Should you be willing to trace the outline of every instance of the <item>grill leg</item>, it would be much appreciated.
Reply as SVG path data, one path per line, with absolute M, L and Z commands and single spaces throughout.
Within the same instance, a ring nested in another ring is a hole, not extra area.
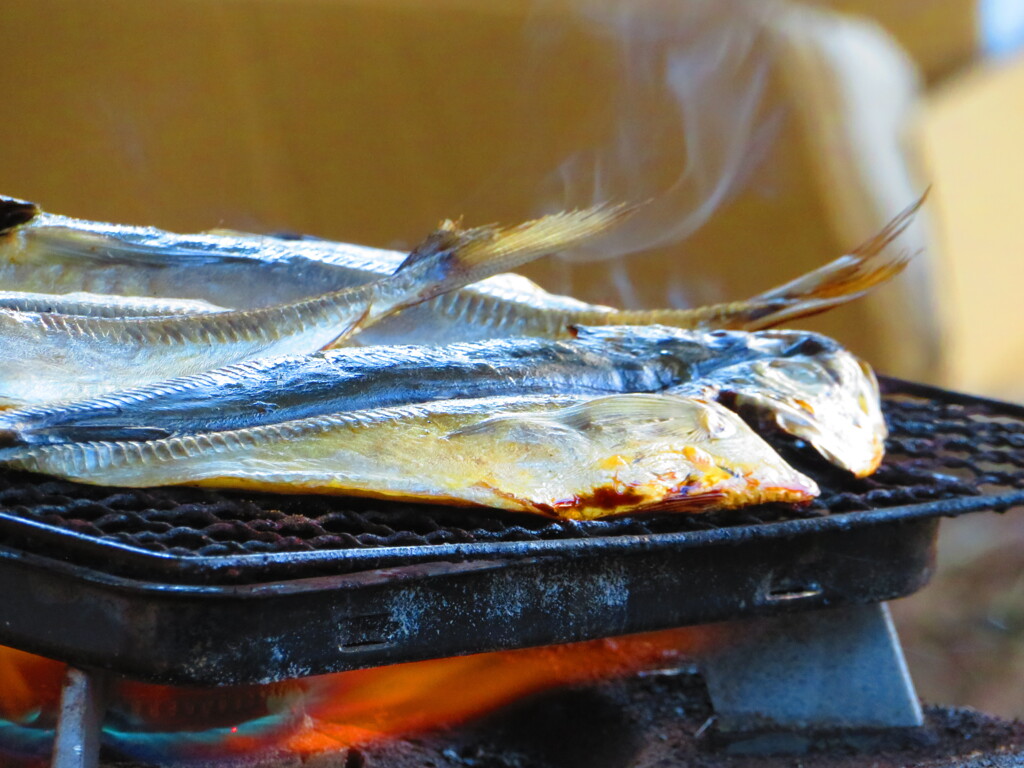
M 96 768 L 98 764 L 101 728 L 105 709 L 103 681 L 97 673 L 69 667 L 64 680 L 61 698 L 61 706 L 51 762 L 51 768 Z
M 738 622 L 731 626 L 728 642 L 723 642 L 701 660 L 702 671 L 716 715 L 716 735 L 722 738 L 733 752 L 801 752 L 820 739 L 809 738 L 808 733 L 848 734 L 847 743 L 858 743 L 856 734 L 922 726 L 923 716 L 887 606 L 876 604 L 819 610 Z

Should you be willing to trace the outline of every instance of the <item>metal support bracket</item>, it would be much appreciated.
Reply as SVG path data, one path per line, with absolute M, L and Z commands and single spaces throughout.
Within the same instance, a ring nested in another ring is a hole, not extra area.
M 88 672 L 69 666 L 63 684 L 59 716 L 51 761 L 51 768 L 98 768 L 101 730 L 106 707 L 104 678 L 96 672 Z
M 730 625 L 730 639 L 706 654 L 699 662 L 716 716 L 714 736 L 726 744 L 726 750 L 735 753 L 804 752 L 823 739 L 861 745 L 876 735 L 898 729 L 913 729 L 923 725 L 923 716 L 887 606 L 883 603 L 828 609 L 747 620 Z

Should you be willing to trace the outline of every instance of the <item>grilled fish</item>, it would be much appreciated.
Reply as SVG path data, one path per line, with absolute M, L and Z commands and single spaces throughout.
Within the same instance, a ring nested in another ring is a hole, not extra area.
M 72 400 L 107 391 L 212 369 L 259 356 L 312 352 L 388 314 L 537 257 L 589 239 L 630 213 L 629 208 L 601 207 L 550 216 L 503 231 L 491 227 L 463 230 L 448 222 L 413 251 L 391 276 L 355 287 L 293 303 L 251 310 L 180 316 L 113 318 L 0 310 L 0 337 L 6 364 L 0 371 L 0 405 L 15 405 Z
M 625 394 L 592 399 L 563 395 L 455 400 L 335 414 L 246 429 L 141 442 L 96 442 L 34 447 L 7 463 L 8 467 L 50 474 L 88 483 L 139 487 L 186 484 L 305 493 L 335 493 L 451 504 L 479 505 L 581 520 L 650 510 L 696 512 L 774 501 L 803 502 L 819 493 L 813 481 L 790 467 L 736 415 L 716 403 L 668 394 Z
M 317 240 L 291 240 L 234 233 L 178 235 L 151 228 L 128 227 L 90 222 L 44 213 L 22 201 L 0 198 L 0 284 L 11 290 L 61 294 L 74 291 L 200 300 L 231 309 L 255 308 L 363 284 L 391 273 L 403 262 L 400 253 Z M 573 325 L 665 324 L 685 328 L 763 329 L 847 303 L 902 270 L 907 257 L 887 258 L 886 247 L 906 228 L 920 201 L 851 254 L 746 301 L 685 310 L 619 310 L 550 294 L 519 275 L 498 275 L 405 310 L 345 339 L 358 344 L 436 344 L 519 336 L 565 338 Z
M 859 475 L 871 473 L 881 458 L 886 426 L 878 408 L 877 386 L 870 370 L 832 340 L 816 334 L 797 331 L 731 332 L 697 332 L 658 326 L 579 328 L 574 340 L 510 339 L 435 347 L 399 346 L 336 349 L 321 354 L 262 359 L 79 402 L 8 411 L 0 416 L 0 455 L 14 455 L 20 446 L 108 440 L 143 440 L 248 428 L 347 411 L 375 409 L 429 401 L 538 394 L 579 395 L 669 391 L 723 401 L 743 414 L 762 435 L 777 430 L 806 441 L 832 462 Z

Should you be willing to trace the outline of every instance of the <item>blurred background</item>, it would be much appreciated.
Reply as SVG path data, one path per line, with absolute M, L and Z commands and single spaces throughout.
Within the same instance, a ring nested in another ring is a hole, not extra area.
M 437 0 L 166 0 L 158 5 L 125 0 L 3 1 L 5 66 L 0 71 L 5 117 L 0 123 L 0 190 L 67 215 L 191 231 L 223 227 L 262 232 L 289 231 L 384 247 L 410 247 L 442 218 L 464 216 L 467 223 L 514 222 L 541 213 L 603 200 L 651 200 L 626 228 L 588 252 L 543 261 L 522 271 L 551 290 L 622 307 L 685 306 L 749 296 L 834 258 L 873 234 L 932 185 L 928 207 L 895 246 L 920 253 L 905 275 L 866 299 L 804 324 L 837 337 L 885 373 L 1024 402 L 1024 2 L 1014 0 L 825 0 L 803 4 L 757 0 Z M 944 524 L 939 572 L 932 587 L 894 606 L 913 674 L 924 699 L 1024 717 L 1024 514 L 976 516 Z

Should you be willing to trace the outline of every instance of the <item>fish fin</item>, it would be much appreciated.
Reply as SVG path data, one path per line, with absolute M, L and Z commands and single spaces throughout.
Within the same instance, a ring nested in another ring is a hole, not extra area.
M 336 346 L 354 333 L 384 317 L 544 255 L 577 245 L 599 234 L 632 213 L 638 206 L 597 205 L 591 208 L 554 214 L 507 229 L 488 226 L 465 230 L 453 221 L 446 221 L 409 254 L 393 273 L 358 289 L 369 289 L 374 292 L 361 317 L 352 322 L 348 321 L 323 348 Z M 352 288 L 299 302 L 308 305 L 344 298 Z
M 340 335 L 331 342 L 316 353 L 321 355 L 325 352 L 346 347 L 353 345 L 351 338 L 357 329 L 353 329 L 352 331 L 348 331 Z
M 0 234 L 8 232 L 34 219 L 41 211 L 36 204 L 10 197 L 0 196 Z
M 590 208 L 553 214 L 509 228 L 487 226 L 464 230 L 455 222 L 447 221 L 411 252 L 394 274 L 423 270 L 426 285 L 411 303 L 417 303 L 458 287 L 481 280 L 494 274 L 523 264 L 543 255 L 555 253 L 578 245 L 602 233 L 635 212 L 637 205 L 612 205 L 602 204 Z
M 646 423 L 645 429 L 664 430 L 679 438 L 684 438 L 699 443 L 714 441 L 746 430 L 742 421 L 734 414 L 711 399 L 705 399 L 702 392 L 696 390 L 686 394 L 662 393 L 635 393 L 602 397 L 566 409 L 559 414 L 559 423 L 578 430 L 616 428 L 622 425 L 630 428 L 639 423 Z
M 677 396 L 654 393 L 631 393 L 597 398 L 566 409 L 559 414 L 559 421 L 564 424 L 581 430 L 593 427 L 605 427 L 624 422 L 670 420 L 678 420 L 692 404 Z
M 722 427 L 720 420 L 739 422 L 738 418 L 720 406 L 697 399 L 668 394 L 644 393 L 629 393 L 597 398 L 546 413 L 525 413 L 499 415 L 447 433 L 446 438 L 488 433 L 517 424 L 544 425 L 544 430 L 555 428 L 580 432 L 616 427 L 620 425 L 632 426 L 640 422 L 666 422 L 674 434 L 703 440 L 715 437 Z M 688 428 L 685 432 L 680 429 L 684 421 Z
M 716 317 L 715 327 L 753 331 L 766 329 L 788 321 L 814 315 L 859 298 L 872 289 L 899 274 L 916 254 L 904 251 L 894 256 L 885 256 L 886 248 L 905 231 L 927 198 L 927 190 L 918 200 L 899 214 L 878 233 L 850 253 L 839 258 L 790 282 L 783 284 L 743 302 L 728 306 L 728 310 Z
M 574 247 L 600 234 L 629 217 L 638 209 L 639 205 L 602 204 L 584 209 L 557 213 L 505 229 L 482 228 L 468 231 L 469 241 L 459 249 L 459 260 L 463 269 L 486 268 L 488 274 L 516 267 L 542 255 L 554 253 Z

